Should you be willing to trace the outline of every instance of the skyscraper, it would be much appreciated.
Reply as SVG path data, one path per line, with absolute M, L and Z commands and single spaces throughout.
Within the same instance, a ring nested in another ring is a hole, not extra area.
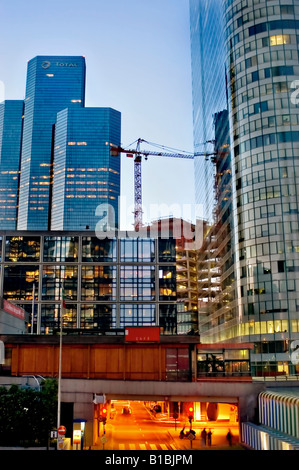
M 23 139 L 21 164 L 19 210 L 17 227 L 21 230 L 45 230 L 49 229 L 50 185 L 53 125 L 55 124 L 57 112 L 67 108 L 80 108 L 84 106 L 85 96 L 85 58 L 80 56 L 37 56 L 28 62 L 24 119 Z
M 215 134 L 214 125 L 214 116 L 216 112 L 220 112 L 227 108 L 225 77 L 223 17 L 221 5 L 222 0 L 190 0 L 190 24 L 191 46 L 192 77 L 193 93 L 194 152 L 212 152 Z M 203 205 L 203 213 L 206 220 L 211 221 L 213 217 L 214 202 L 214 178 L 215 170 L 208 160 L 201 157 L 195 157 L 195 190 L 196 202 Z
M 100 204 L 105 205 L 107 211 L 107 204 L 113 207 L 115 217 L 114 226 L 118 226 L 118 197 L 120 193 L 120 159 L 110 155 L 110 144 L 120 146 L 121 122 L 120 112 L 110 108 L 76 108 L 62 110 L 58 113 L 55 127 L 54 146 L 53 191 L 52 201 L 51 230 L 83 230 L 88 229 L 94 231 L 101 214 L 97 209 Z
M 226 74 L 222 79 L 228 98 L 229 147 L 231 158 L 231 187 L 228 193 L 231 198 L 232 216 L 230 226 L 234 249 L 231 253 L 233 264 L 228 263 L 220 273 L 233 296 L 227 299 L 228 316 L 222 304 L 213 307 L 199 331 L 203 341 L 249 341 L 255 344 L 252 362 L 254 375 L 273 375 L 298 373 L 297 366 L 291 362 L 290 353 L 295 341 L 299 339 L 299 276 L 299 229 L 298 212 L 299 172 L 297 159 L 299 152 L 299 108 L 292 96 L 296 78 L 299 74 L 298 52 L 299 5 L 297 0 L 290 0 L 286 3 L 261 0 L 190 0 L 191 22 L 191 44 L 193 57 L 207 55 L 209 67 L 201 66 L 202 82 L 193 80 L 194 114 L 200 118 L 194 121 L 196 136 L 196 129 L 206 117 L 196 98 L 199 86 L 204 91 L 209 75 L 217 72 L 219 60 L 225 65 Z M 217 29 L 225 47 L 221 60 L 220 49 L 215 49 L 215 30 L 209 22 L 216 10 L 218 15 L 222 15 L 223 23 L 217 23 Z M 220 102 L 209 101 L 211 107 L 208 116 L 221 111 Z M 216 181 L 216 190 L 224 191 Z M 193 58 L 193 74 L 196 71 Z M 197 42 L 192 38 L 192 34 L 197 37 Z M 219 223 L 219 216 L 214 222 Z
M 17 221 L 18 191 L 19 181 L 19 172 L 22 137 L 23 115 L 23 100 L 6 100 L 0 104 L 0 229 L 9 230 L 16 230 Z

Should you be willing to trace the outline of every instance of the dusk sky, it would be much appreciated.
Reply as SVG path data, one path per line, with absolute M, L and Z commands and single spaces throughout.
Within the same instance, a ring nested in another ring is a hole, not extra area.
M 86 106 L 115 108 L 122 113 L 122 146 L 127 147 L 139 138 L 175 149 L 193 152 L 192 105 L 189 23 L 189 0 L 52 0 L 48 2 L 39 0 L 0 0 L 1 27 L 0 32 L 0 80 L 4 85 L 4 99 L 24 99 L 25 92 L 27 61 L 38 55 L 83 55 L 86 59 L 87 80 L 86 85 Z M 146 221 L 150 220 L 150 205 L 165 205 L 162 215 L 177 214 L 174 210 L 178 204 L 182 215 L 186 214 L 182 205 L 194 203 L 193 161 L 161 157 L 151 157 L 143 163 L 143 201 Z M 134 193 L 133 161 L 122 154 L 122 182 L 121 193 L 126 203 L 122 207 L 121 228 L 132 228 Z

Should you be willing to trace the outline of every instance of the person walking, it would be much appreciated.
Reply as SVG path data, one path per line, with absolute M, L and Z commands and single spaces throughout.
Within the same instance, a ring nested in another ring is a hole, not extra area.
M 229 429 L 227 434 L 226 437 L 230 447 L 232 444 L 232 434 L 230 429 Z
M 204 428 L 201 433 L 201 439 L 202 447 L 205 447 L 206 445 L 206 440 L 207 434 L 205 428 Z
M 213 445 L 212 444 L 212 440 L 211 442 L 212 436 L 212 432 L 210 428 L 207 434 L 208 447 L 209 446 Z

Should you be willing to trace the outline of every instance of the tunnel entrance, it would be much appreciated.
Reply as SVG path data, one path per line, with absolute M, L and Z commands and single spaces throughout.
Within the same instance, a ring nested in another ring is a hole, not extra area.
M 213 437 L 212 445 L 226 445 L 226 435 L 230 428 L 235 442 L 239 441 L 238 406 L 230 403 L 196 402 L 185 401 L 175 402 L 164 400 L 150 400 L 146 401 L 126 399 L 108 399 L 105 403 L 95 405 L 94 425 L 95 443 L 105 449 L 116 450 L 149 450 L 153 449 L 164 450 L 178 450 L 194 448 L 201 447 L 201 434 L 203 429 L 210 430 Z M 191 430 L 195 432 L 195 438 L 192 443 L 187 439 L 180 439 L 181 429 L 187 434 Z

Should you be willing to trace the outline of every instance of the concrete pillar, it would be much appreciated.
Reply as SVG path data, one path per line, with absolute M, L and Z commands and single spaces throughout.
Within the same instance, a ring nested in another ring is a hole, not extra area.
M 93 434 L 94 412 L 94 405 L 92 401 L 90 402 L 74 402 L 74 420 L 78 420 L 81 419 L 85 420 L 85 431 L 84 444 L 87 448 L 93 445 L 93 438 L 94 438 Z

